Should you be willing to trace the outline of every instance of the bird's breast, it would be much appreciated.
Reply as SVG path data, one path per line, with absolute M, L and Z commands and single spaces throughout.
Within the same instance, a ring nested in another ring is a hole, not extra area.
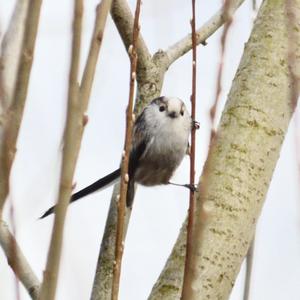
M 139 160 L 139 166 L 136 171 L 135 176 L 135 181 L 143 185 L 148 186 L 158 185 L 163 184 L 167 184 L 172 176 L 174 172 L 181 162 L 185 154 L 187 145 L 187 140 L 175 139 L 173 135 L 172 139 L 160 135 L 155 137 L 149 144 L 146 151 L 144 156 Z

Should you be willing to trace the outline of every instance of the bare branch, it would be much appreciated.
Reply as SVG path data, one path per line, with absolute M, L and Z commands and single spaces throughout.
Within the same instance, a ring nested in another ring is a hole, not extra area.
M 96 12 L 96 16 L 93 34 L 89 51 L 89 53 L 80 87 L 80 94 L 82 103 L 87 103 L 87 99 L 89 99 L 93 81 L 94 76 L 97 62 L 99 53 L 102 43 L 104 32 L 104 30 L 108 14 L 111 8 L 112 0 L 103 0 L 97 5 Z M 86 107 L 82 108 L 85 112 Z
M 121 170 L 120 189 L 120 195 L 118 203 L 117 227 L 116 236 L 115 259 L 112 288 L 112 300 L 118 300 L 120 275 L 121 273 L 121 266 L 124 247 L 124 235 L 126 208 L 126 201 L 128 204 L 127 194 L 129 181 L 133 179 L 129 177 L 128 169 L 129 165 L 129 157 L 131 148 L 132 140 L 133 114 L 133 105 L 136 79 L 137 59 L 137 51 L 136 47 L 140 29 L 139 22 L 141 0 L 137 0 L 134 21 L 132 39 L 132 43 L 129 47 L 130 67 L 130 84 L 128 105 L 126 115 L 126 127 L 124 151 L 122 158 Z
M 215 136 L 216 132 L 215 125 L 216 117 L 216 113 L 219 102 L 220 97 L 222 90 L 222 83 L 223 73 L 224 59 L 226 47 L 226 43 L 229 30 L 232 23 L 232 8 L 231 10 L 232 1 L 230 0 L 225 0 L 224 5 L 224 12 L 228 17 L 228 19 L 224 26 L 223 32 L 221 38 L 220 60 L 219 63 L 217 77 L 216 91 L 214 103 L 210 109 L 211 132 L 210 137 L 210 143 L 211 143 Z
M 188 292 L 192 283 L 189 279 L 188 273 L 191 272 L 190 267 L 192 263 L 191 258 L 192 258 L 193 244 L 193 229 L 195 210 L 195 199 L 194 195 L 195 175 L 195 163 L 196 141 L 196 127 L 195 123 L 196 111 L 196 96 L 197 60 L 196 27 L 195 0 L 192 0 L 192 18 L 191 22 L 192 32 L 192 84 L 191 107 L 191 113 L 192 121 L 194 125 L 191 132 L 191 139 L 190 162 L 190 182 L 189 205 L 187 231 L 186 253 L 183 282 L 183 286 L 181 300 L 188 300 L 189 296 Z
M 29 1 L 25 0 L 18 0 L 15 5 L 14 11 L 12 16 L 7 30 L 3 38 L 1 46 L 1 59 L 0 78 L 2 81 L 2 85 L 4 95 L 0 100 L 0 104 L 5 111 L 11 105 L 17 74 L 22 46 L 23 38 L 25 30 L 26 16 L 28 9 Z
M 111 300 L 112 284 L 112 277 L 113 273 L 115 252 L 116 240 L 117 213 L 117 197 L 120 192 L 120 186 L 118 182 L 114 187 L 110 206 L 105 228 L 104 233 L 103 239 L 98 259 L 96 272 L 92 291 L 91 300 Z M 131 209 L 127 208 L 126 211 L 125 220 L 124 237 L 125 237 L 131 213 Z
M 4 251 L 8 261 L 8 263 L 16 275 L 22 283 L 32 298 L 33 299 L 38 299 L 39 288 L 40 284 L 32 269 L 31 268 L 22 252 L 14 237 L 9 230 L 7 225 L 4 221 L 0 221 L 0 244 Z
M 67 205 L 71 194 L 72 184 L 72 179 L 73 177 L 75 164 L 78 156 L 80 144 L 82 137 L 83 131 L 87 121 L 87 118 L 84 114 L 87 108 L 97 61 L 102 42 L 104 29 L 107 17 L 111 4 L 112 0 L 102 0 L 100 4 L 97 7 L 97 11 L 92 39 L 91 41 L 89 53 L 84 72 L 80 87 L 80 98 L 77 93 L 79 89 L 76 76 L 71 76 L 75 82 L 69 84 L 74 86 L 69 90 L 74 89 L 69 95 L 73 94 L 75 103 L 70 103 L 70 111 L 68 119 L 70 123 L 69 130 L 69 134 L 66 134 L 66 141 L 64 151 L 64 157 L 68 158 L 73 161 L 73 166 L 66 167 L 65 172 L 70 172 L 72 173 L 67 182 L 62 180 L 61 189 L 62 197 L 66 196 L 67 203 L 64 203 L 63 209 L 66 209 L 65 205 Z M 73 41 L 73 50 L 78 49 L 78 39 L 77 42 Z M 78 72 L 78 60 L 75 66 Z M 79 58 L 79 52 L 75 55 Z M 49 274 L 45 273 L 45 278 Z M 67 195 L 69 196 L 64 195 L 63 190 Z
M 228 20 L 245 0 L 231 0 L 231 10 L 229 14 L 223 7 L 208 21 L 200 28 L 196 31 L 197 41 L 197 45 L 201 44 L 206 42 L 207 38 L 209 37 Z M 170 47 L 166 51 L 166 62 L 167 66 L 169 66 L 180 57 L 192 49 L 192 40 L 190 34 L 185 37 Z
M 132 42 L 133 28 L 134 19 L 131 12 L 126 0 L 114 0 L 112 6 L 111 11 L 111 15 L 116 25 L 124 44 L 127 52 L 129 47 Z M 141 35 L 139 35 L 137 44 L 138 64 L 138 68 L 146 68 L 151 59 L 151 56 L 147 47 Z
M 4 203 L 9 191 L 9 180 L 10 172 L 14 157 L 17 138 L 25 104 L 30 74 L 34 52 L 35 42 L 39 20 L 41 1 L 30 1 L 19 0 L 16 3 L 12 17 L 7 31 L 2 41 L 1 50 L 1 64 L 0 77 L 1 83 L 0 106 L 0 208 L 1 214 Z M 10 231 L 4 221 L 0 220 L 0 243 L 7 258 L 8 262 L 15 274 L 27 290 L 33 299 L 37 299 L 39 290 L 39 282 Z
M 22 44 L 22 49 L 16 82 L 14 89 L 12 101 L 11 105 L 2 113 L 0 125 L 0 136 L 1 140 L 0 151 L 0 210 L 1 212 L 9 190 L 9 184 L 8 184 L 10 173 L 16 150 L 16 143 L 19 130 L 23 114 L 27 93 L 30 74 L 33 59 L 36 36 L 38 27 L 41 3 L 41 0 L 32 0 L 28 7 L 26 15 L 26 25 L 25 32 Z
M 78 77 L 80 57 L 83 8 L 83 0 L 75 0 L 74 7 L 73 37 L 72 46 L 72 52 L 71 65 L 69 78 L 68 111 L 64 142 L 63 157 L 61 172 L 60 186 L 57 206 L 55 210 L 55 217 L 48 257 L 39 299 L 46 300 L 51 300 L 55 298 L 56 287 L 60 261 L 63 236 L 64 221 L 72 190 L 72 182 L 81 141 L 83 129 L 85 124 L 82 117 L 82 103 L 80 103 Z

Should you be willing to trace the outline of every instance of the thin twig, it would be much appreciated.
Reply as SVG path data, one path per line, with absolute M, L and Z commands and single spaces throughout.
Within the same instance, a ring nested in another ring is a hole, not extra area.
M 78 77 L 80 57 L 83 5 L 83 0 L 75 0 L 74 7 L 73 39 L 72 44 L 72 52 L 71 65 L 69 78 L 68 111 L 65 133 L 65 143 L 63 151 L 63 159 L 61 173 L 60 186 L 57 207 L 55 211 L 55 217 L 46 269 L 45 271 L 39 299 L 46 300 L 52 300 L 55 296 L 60 261 L 65 217 L 72 190 L 72 182 L 80 146 L 81 136 L 78 132 L 82 132 L 84 124 L 83 119 L 80 123 L 80 118 L 82 114 L 79 93 Z
M 39 289 L 40 283 L 27 261 L 21 250 L 14 237 L 9 230 L 7 225 L 4 221 L 0 221 L 0 243 L 2 247 L 7 258 L 8 263 L 16 275 L 20 280 L 32 298 L 33 299 L 38 299 Z
M 18 0 L 15 4 L 14 10 L 10 20 L 9 25 L 1 42 L 1 59 L 0 80 L 2 81 L 3 89 L 3 96 L 0 100 L 0 104 L 3 109 L 8 109 L 11 105 L 17 74 L 18 76 L 18 69 L 22 47 L 25 29 L 26 27 L 26 18 L 30 1 Z
M 128 176 L 128 170 L 129 156 L 132 138 L 133 116 L 133 105 L 135 86 L 137 62 L 137 49 L 136 49 L 139 32 L 139 20 L 141 0 L 137 0 L 134 20 L 132 40 L 132 44 L 130 45 L 128 50 L 130 59 L 130 84 L 129 97 L 126 118 L 126 127 L 124 151 L 122 158 L 121 172 L 120 191 L 120 195 L 118 203 L 117 228 L 116 235 L 115 262 L 113 274 L 113 278 L 111 300 L 118 300 L 120 275 L 121 271 L 121 265 L 124 246 L 123 245 L 123 240 L 125 224 L 126 202 L 126 197 L 128 186 L 129 177 Z
M 13 198 L 11 197 L 10 201 L 10 205 L 9 214 L 11 223 L 12 231 L 13 236 L 16 237 L 17 230 L 16 229 L 16 225 L 15 214 Z M 19 267 L 19 263 L 18 258 L 16 254 L 17 253 L 16 248 L 16 243 L 12 242 L 11 245 L 11 249 L 12 253 L 11 254 L 15 264 L 17 270 Z M 20 300 L 20 287 L 18 278 L 15 275 L 15 286 L 16 296 L 16 300 Z
M 65 144 L 63 157 L 66 165 L 62 171 L 60 193 L 64 201 L 59 203 L 54 227 L 57 219 L 57 227 L 53 229 L 53 233 L 58 227 L 63 228 L 63 224 L 59 223 L 58 213 L 61 205 L 64 215 L 69 201 L 72 188 L 72 180 L 78 155 L 84 127 L 87 121 L 87 117 L 84 114 L 88 104 L 98 56 L 102 42 L 104 28 L 111 3 L 111 1 L 103 0 L 97 7 L 97 15 L 95 21 L 94 29 L 90 47 L 89 54 L 85 68 L 80 88 L 80 97 L 79 94 L 79 88 L 77 78 L 73 72 L 78 73 L 79 55 L 79 31 L 82 31 L 78 27 L 81 22 L 78 18 L 81 19 L 82 11 L 82 1 L 77 2 L 78 8 L 74 13 L 74 18 L 77 17 L 77 25 L 74 29 L 73 48 L 72 60 L 77 60 L 72 65 L 70 73 L 69 110 L 65 138 Z M 55 243 L 61 247 L 62 235 Z M 46 271 L 44 281 L 47 282 L 47 277 L 52 275 Z M 53 245 L 49 252 L 49 258 L 50 256 L 50 251 L 55 251 L 55 247 Z M 77 38 L 75 38 L 75 34 L 77 31 Z M 48 266 L 51 267 L 51 261 Z
M 117 210 L 118 201 L 116 200 L 119 196 L 120 190 L 120 186 L 119 181 L 114 187 L 111 202 L 103 236 L 97 264 L 96 272 L 94 280 L 93 287 L 90 299 L 93 300 L 111 300 L 112 288 L 113 274 L 115 255 L 116 238 L 117 216 L 118 211 Z M 125 226 L 123 234 L 123 238 L 125 241 L 126 232 L 131 213 L 131 209 L 127 207 L 125 218 Z
M 16 142 L 23 114 L 34 53 L 35 43 L 39 21 L 41 2 L 40 0 L 34 0 L 29 3 L 22 1 L 17 2 L 7 31 L 1 45 L 1 66 L 2 66 L 0 78 L 1 82 L 0 133 L 0 204 L 0 212 L 2 210 L 4 203 L 9 191 L 9 179 L 11 168 L 16 150 Z M 7 258 L 8 262 L 15 274 L 27 290 L 33 299 L 37 299 L 40 284 L 36 276 L 27 261 L 17 243 L 13 235 L 9 230 L 5 222 L 0 219 L 0 243 Z
M 188 267 L 191 265 L 191 257 L 193 242 L 193 228 L 195 209 L 195 204 L 194 189 L 191 188 L 189 195 L 189 209 L 188 216 L 187 233 L 186 254 L 184 271 L 183 284 L 181 299 L 189 299 L 188 292 L 188 286 L 192 284 L 189 280 L 188 273 L 192 270 Z M 197 74 L 196 70 L 197 66 L 197 54 L 196 31 L 196 25 L 195 4 L 195 0 L 192 0 L 192 18 L 191 22 L 192 34 L 192 83 L 191 108 L 191 115 L 193 122 L 195 121 L 196 109 L 196 82 Z M 195 184 L 195 163 L 196 141 L 196 128 L 195 124 L 192 128 L 191 135 L 190 161 L 190 184 L 192 188 Z
M 93 34 L 90 46 L 89 53 L 83 75 L 80 87 L 80 94 L 81 100 L 83 104 L 87 105 L 87 99 L 89 99 L 91 91 L 94 76 L 97 62 L 99 53 L 102 43 L 104 32 L 104 30 L 108 14 L 111 8 L 112 0 L 103 0 L 97 5 L 95 23 L 94 27 Z M 83 109 L 85 111 L 86 109 L 86 105 Z
M 16 143 L 22 119 L 27 93 L 30 74 L 34 53 L 35 43 L 39 21 L 41 2 L 41 0 L 31 0 L 27 10 L 25 31 L 22 45 L 22 49 L 16 82 L 14 89 L 12 104 L 8 109 L 4 120 L 2 120 L 3 132 L 2 143 L 0 153 L 0 214 L 9 190 L 9 179 L 11 167 L 16 153 Z
M 224 26 L 223 32 L 221 38 L 221 49 L 220 58 L 217 76 L 216 92 L 214 104 L 212 106 L 210 110 L 211 130 L 210 141 L 212 141 L 215 135 L 216 131 L 215 126 L 215 122 L 216 112 L 220 97 L 222 90 L 222 80 L 224 63 L 224 59 L 226 47 L 226 43 L 229 30 L 232 23 L 232 16 L 231 12 L 232 0 L 225 0 L 224 7 L 223 6 L 224 14 L 225 16 L 226 14 L 226 19 L 227 21 Z
M 210 36 L 220 27 L 226 22 L 228 21 L 228 17 L 233 14 L 245 0 L 232 0 L 230 4 L 231 11 L 230 14 L 227 14 L 223 7 L 209 20 L 201 27 L 197 30 L 196 34 L 196 38 L 197 45 L 201 44 L 205 44 L 206 40 Z M 192 46 L 191 36 L 187 34 L 187 36 L 168 48 L 166 51 L 166 56 L 167 60 L 166 64 L 168 68 L 171 64 L 190 50 L 191 50 Z
M 216 94 L 215 100 L 213 105 L 210 111 L 211 124 L 211 128 L 210 145 L 213 143 L 215 134 L 214 124 L 215 120 L 215 114 L 221 92 L 221 86 L 223 70 L 223 62 L 228 31 L 232 22 L 231 17 L 231 0 L 226 0 L 223 7 L 223 14 L 226 20 L 228 20 L 225 25 L 223 33 L 221 39 L 221 55 L 220 62 L 218 72 Z M 187 234 L 187 255 L 185 263 L 184 276 L 184 281 L 182 295 L 182 299 L 191 299 L 192 291 L 192 276 L 193 268 L 195 264 L 192 257 L 192 252 L 194 247 L 192 234 L 191 229 L 193 225 L 193 218 L 191 221 L 191 211 L 189 211 L 188 227 Z M 207 177 L 207 168 L 204 168 L 202 178 L 202 182 L 198 192 L 202 193 L 206 190 L 206 186 L 205 182 Z M 203 223 L 205 222 L 206 216 L 202 215 Z M 195 204 L 194 201 L 192 204 L 194 209 Z M 194 200 L 190 198 L 190 203 Z M 198 233 L 200 237 L 202 233 Z M 192 154 L 191 157 L 192 160 Z

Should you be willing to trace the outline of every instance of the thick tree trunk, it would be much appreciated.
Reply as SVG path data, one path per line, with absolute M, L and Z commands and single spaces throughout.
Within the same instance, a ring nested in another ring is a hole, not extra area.
M 193 259 L 189 276 L 190 288 L 183 299 L 228 299 L 241 265 L 253 236 L 257 220 L 260 214 L 280 151 L 294 108 L 293 96 L 298 95 L 297 85 L 290 71 L 289 64 L 293 63 L 293 69 L 299 75 L 300 51 L 300 26 L 299 22 L 300 8 L 300 1 L 269 0 L 263 2 L 252 32 L 233 83 L 219 127 L 217 136 L 212 143 L 197 194 L 197 210 L 195 218 Z M 180 299 L 185 250 L 184 246 L 186 237 L 185 230 L 182 230 L 171 255 L 158 281 L 154 287 L 149 299 Z M 295 55 L 293 60 L 289 59 L 288 52 L 292 44 Z M 291 27 L 291 19 L 296 21 Z

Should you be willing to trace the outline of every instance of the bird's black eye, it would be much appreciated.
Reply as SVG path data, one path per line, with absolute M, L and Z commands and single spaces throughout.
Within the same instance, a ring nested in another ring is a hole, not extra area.
M 182 117 L 184 115 L 184 111 L 182 109 L 180 113 L 181 115 Z
M 165 111 L 165 106 L 160 106 L 159 109 L 160 113 L 161 112 Z

